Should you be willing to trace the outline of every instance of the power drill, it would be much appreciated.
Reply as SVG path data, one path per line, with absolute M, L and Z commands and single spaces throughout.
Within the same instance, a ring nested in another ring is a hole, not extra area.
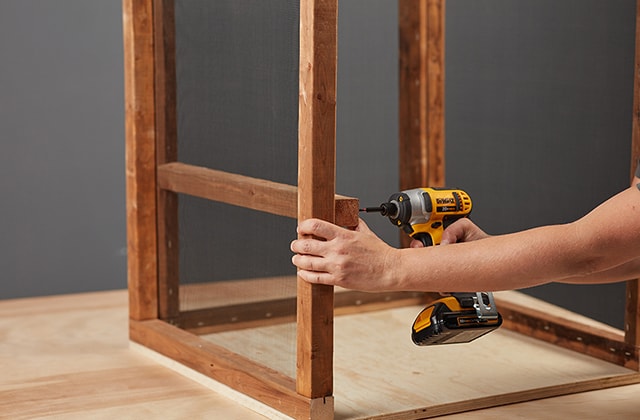
M 492 292 L 470 292 L 468 293 L 455 293 L 437 300 L 422 310 L 413 323 L 412 332 L 412 339 L 415 344 L 421 346 L 437 344 L 467 343 L 499 327 L 502 323 L 502 317 L 497 311 Z M 440 244 L 444 229 L 460 218 L 468 217 L 472 209 L 472 203 L 468 194 L 460 189 L 434 188 L 427 187 L 407 190 L 392 194 L 388 201 L 377 207 L 368 207 L 359 210 L 367 212 L 379 212 L 413 238 L 419 240 L 426 247 Z

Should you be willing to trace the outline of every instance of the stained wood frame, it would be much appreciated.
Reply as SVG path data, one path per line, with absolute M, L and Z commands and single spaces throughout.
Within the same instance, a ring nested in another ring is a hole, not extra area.
M 386 306 L 421 303 L 430 296 L 403 293 L 375 295 L 351 292 L 334 294 L 333 288 L 298 282 L 298 296 L 264 303 L 282 309 L 267 321 L 258 307 L 254 314 L 247 305 L 192 311 L 180 311 L 179 303 L 177 207 L 177 194 L 186 194 L 300 219 L 319 217 L 348 227 L 357 224 L 358 200 L 335 195 L 335 129 L 337 0 L 300 0 L 300 29 L 299 181 L 296 187 L 176 162 L 175 43 L 173 0 L 123 0 L 125 62 L 127 223 L 130 330 L 131 339 L 293 417 L 298 418 L 333 418 L 332 362 L 334 305 L 337 313 L 379 309 Z M 444 0 L 400 0 L 400 189 L 425 185 L 444 185 Z M 638 371 L 640 293 L 637 280 L 627 283 L 626 330 L 617 335 L 560 319 L 505 301 L 497 301 L 507 327 Z M 198 337 L 193 331 L 211 331 L 291 320 L 297 314 L 297 378 L 289 377 Z M 614 380 L 530 393 L 443 407 L 440 414 L 621 384 Z M 640 107 L 638 49 L 640 38 L 637 34 L 632 151 L 634 162 L 640 155 Z M 240 315 L 246 317 L 236 324 L 211 321 Z M 234 201 L 237 196 L 252 197 L 249 203 Z
M 296 187 L 176 162 L 177 154 L 174 4 L 172 0 L 123 0 L 125 71 L 128 249 L 129 247 L 130 331 L 131 339 L 212 377 L 296 418 L 333 417 L 332 383 L 333 331 L 333 288 L 299 282 L 297 297 L 298 328 L 297 337 L 297 376 L 295 380 L 203 340 L 191 333 L 178 328 L 182 320 L 179 304 L 177 205 L 177 194 L 182 193 L 286 216 L 304 218 L 317 217 L 348 226 L 356 225 L 358 200 L 335 196 L 335 115 L 337 12 L 337 0 L 301 0 L 300 5 L 300 90 L 304 97 L 299 108 L 299 181 Z M 235 201 L 234 196 L 252 197 L 249 203 Z M 316 43 L 324 47 L 313 48 Z

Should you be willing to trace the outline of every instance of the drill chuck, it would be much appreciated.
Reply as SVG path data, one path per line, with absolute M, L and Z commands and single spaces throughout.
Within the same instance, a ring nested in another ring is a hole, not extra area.
M 359 210 L 369 213 L 374 212 L 379 212 L 383 216 L 388 216 L 392 218 L 397 216 L 398 212 L 398 206 L 393 202 L 386 202 L 377 207 L 367 207 Z

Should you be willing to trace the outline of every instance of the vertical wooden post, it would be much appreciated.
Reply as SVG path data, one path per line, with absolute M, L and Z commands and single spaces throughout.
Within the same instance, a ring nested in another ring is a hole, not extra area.
M 425 186 L 444 186 L 444 53 L 444 21 L 445 7 L 444 0 L 399 0 L 399 43 L 400 57 L 399 84 L 400 170 L 400 190 Z
M 631 166 L 632 176 L 635 171 L 635 168 L 640 157 L 640 0 L 636 0 L 636 25 L 635 48 L 634 77 L 634 88 L 632 126 L 632 139 L 631 162 Z
M 298 219 L 318 218 L 334 222 L 335 168 L 337 27 L 337 0 L 300 0 L 299 136 Z M 308 284 L 298 278 L 297 307 L 297 373 L 296 388 L 298 393 L 312 399 L 312 409 L 316 406 L 330 404 L 332 414 L 333 363 L 333 287 Z M 320 411 L 328 412 L 323 407 Z
M 155 37 L 154 47 L 155 55 L 156 139 L 157 149 L 156 158 L 157 166 L 177 160 L 176 70 L 175 61 L 175 19 L 174 0 L 153 0 Z M 178 225 L 178 197 L 176 193 L 158 188 L 157 198 L 158 205 L 158 309 L 160 318 L 174 324 L 179 316 L 179 266 Z
M 141 320 L 157 318 L 157 289 L 156 203 L 155 142 L 153 20 L 152 2 L 148 0 L 123 0 L 123 19 L 125 86 L 126 181 L 129 305 L 130 319 Z
M 634 93 L 633 106 L 632 129 L 631 171 L 633 172 L 640 156 L 640 0 L 636 1 L 636 27 L 635 50 L 634 81 Z M 640 309 L 640 292 L 639 281 L 636 279 L 627 282 L 626 291 L 625 326 L 625 342 L 637 348 L 640 347 L 640 327 L 639 323 Z

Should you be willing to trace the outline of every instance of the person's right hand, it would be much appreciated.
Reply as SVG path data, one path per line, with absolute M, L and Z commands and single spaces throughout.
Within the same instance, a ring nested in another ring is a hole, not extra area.
M 470 220 L 467 218 L 461 218 L 446 228 L 443 232 L 440 245 L 445 245 L 460 242 L 468 242 L 489 237 L 490 235 L 487 234 Z M 413 239 L 410 244 L 410 247 L 415 248 L 423 247 L 423 245 L 420 241 Z

